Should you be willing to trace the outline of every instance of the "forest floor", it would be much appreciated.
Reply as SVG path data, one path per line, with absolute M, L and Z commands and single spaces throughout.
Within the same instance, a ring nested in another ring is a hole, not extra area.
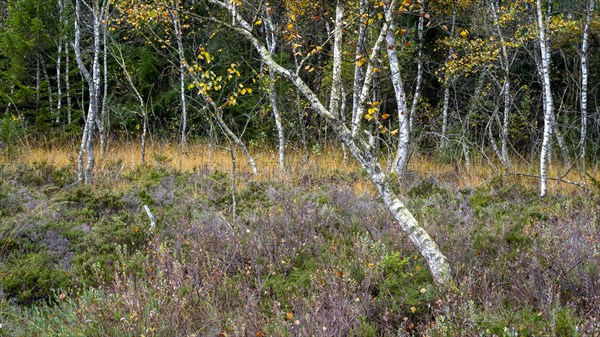
M 57 145 L 5 151 L 0 156 L 0 336 L 558 336 L 599 336 L 600 328 L 600 189 L 589 180 L 587 189 L 567 182 L 551 181 L 549 197 L 539 199 L 535 167 L 514 158 L 513 174 L 505 174 L 482 159 L 476 160 L 469 172 L 453 161 L 414 155 L 405 177 L 391 183 L 415 216 L 433 237 L 450 260 L 459 290 L 454 294 L 438 294 L 423 261 L 376 196 L 364 172 L 351 160 L 344 162 L 342 152 L 334 149 L 313 149 L 307 159 L 302 152 L 289 153 L 286 172 L 280 173 L 275 153 L 254 148 L 260 172 L 254 177 L 241 154 L 237 154 L 236 180 L 232 183 L 230 151 L 193 144 L 182 154 L 176 145 L 157 144 L 148 148 L 147 163 L 140 166 L 138 145 L 114 144 L 97 165 L 94 185 L 76 185 L 76 152 Z M 554 166 L 550 176 L 578 183 L 582 180 L 576 171 Z M 143 206 L 147 205 L 157 220 L 153 227 Z M 598 168 L 590 167 L 591 177 L 599 177 Z

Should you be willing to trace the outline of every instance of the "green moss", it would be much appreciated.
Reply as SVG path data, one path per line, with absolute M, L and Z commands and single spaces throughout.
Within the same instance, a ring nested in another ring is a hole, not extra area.
M 53 289 L 66 288 L 72 285 L 70 276 L 70 272 L 61 269 L 57 265 L 56 260 L 45 252 L 38 253 L 30 253 L 23 256 L 13 258 L 18 260 L 10 264 L 10 269 L 0 268 L 0 272 L 5 276 L 1 278 L 2 286 L 8 298 L 13 298 L 18 304 L 25 305 L 30 305 L 40 301 L 49 300 Z

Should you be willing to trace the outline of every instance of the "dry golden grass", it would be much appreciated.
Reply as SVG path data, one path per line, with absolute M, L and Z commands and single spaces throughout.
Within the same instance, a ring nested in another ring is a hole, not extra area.
M 275 179 L 282 179 L 288 181 L 310 178 L 315 181 L 328 177 L 354 174 L 360 170 L 360 165 L 351 158 L 344 163 L 342 150 L 332 147 L 326 147 L 318 154 L 306 155 L 305 151 L 288 149 L 286 155 L 286 172 L 281 174 L 278 163 L 278 156 L 275 150 L 259 148 L 250 148 L 258 166 L 258 175 L 252 178 L 257 181 L 267 181 Z M 178 144 L 157 142 L 148 144 L 146 151 L 146 165 L 153 167 L 158 166 L 181 172 L 208 171 L 231 171 L 231 154 L 228 148 L 201 143 L 189 144 L 183 152 Z M 474 187 L 484 184 L 494 177 L 504 173 L 502 168 L 497 163 L 493 166 L 482 158 L 475 158 L 468 172 L 463 163 L 444 163 L 430 156 L 422 155 L 414 155 L 409 164 L 408 171 L 418 176 L 435 179 L 450 188 L 465 188 Z M 72 148 L 66 145 L 46 144 L 41 147 L 23 146 L 17 155 L 7 156 L 0 155 L 0 163 L 19 163 L 30 164 L 44 162 L 59 167 L 77 167 L 77 143 Z M 110 144 L 103 158 L 96 150 L 96 168 L 97 172 L 122 168 L 125 173 L 141 164 L 141 146 L 139 142 L 122 143 Z M 549 191 L 559 191 L 564 194 L 578 193 L 584 190 L 580 187 L 565 181 L 580 183 L 584 177 L 573 167 L 569 168 L 561 164 L 553 164 L 549 169 Z M 539 188 L 537 160 L 532 166 L 523 160 L 513 159 L 511 171 L 517 174 L 509 176 L 534 189 Z M 236 169 L 240 177 L 252 177 L 251 166 L 238 149 L 235 153 L 237 162 Z M 373 193 L 374 190 L 368 181 L 361 179 L 354 182 L 354 190 L 358 193 Z M 600 178 L 599 171 L 597 167 L 587 170 L 592 176 Z M 551 179 L 561 177 L 563 182 Z

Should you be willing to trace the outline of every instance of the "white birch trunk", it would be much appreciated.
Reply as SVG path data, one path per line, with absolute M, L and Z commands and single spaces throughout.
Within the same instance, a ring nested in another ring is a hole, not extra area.
M 549 38 L 546 31 L 545 24 L 545 20 L 542 13 L 541 0 L 536 0 L 537 10 L 538 41 L 539 41 L 541 56 L 541 67 L 539 70 L 542 76 L 542 85 L 544 93 L 544 124 L 543 139 L 540 160 L 540 197 L 544 197 L 547 192 L 547 159 L 549 150 L 552 127 L 553 102 L 550 79 L 550 63 Z
M 57 91 L 57 108 L 56 125 L 60 122 L 62 111 L 62 85 L 61 80 L 62 52 L 64 36 L 63 33 L 63 15 L 64 9 L 62 0 L 58 0 L 57 4 L 59 11 L 59 24 L 60 26 L 59 31 L 59 35 L 57 45 L 57 56 L 56 69 Z
M 367 11 L 368 0 L 361 0 L 359 12 L 360 16 L 358 23 L 359 24 L 358 35 L 356 42 L 355 63 L 355 68 L 353 84 L 352 127 L 352 133 L 356 134 L 358 130 L 358 125 L 354 123 L 357 119 L 356 114 L 358 111 L 358 107 L 360 103 L 360 93 L 364 82 L 365 74 L 365 68 L 364 64 L 360 64 L 358 61 L 367 56 L 365 47 L 366 43 L 366 23 L 362 17 Z
M 69 46 L 67 42 L 65 42 L 65 84 L 67 104 L 67 124 L 71 124 L 72 120 L 72 107 L 70 87 L 70 57 Z
M 333 115 L 339 115 L 342 97 L 341 94 L 342 77 L 341 68 L 342 64 L 343 20 L 344 10 L 343 5 L 340 0 L 336 1 L 335 26 L 333 34 L 334 35 L 333 58 L 332 81 L 329 110 Z
M 408 114 L 408 110 L 405 92 L 396 49 L 396 43 L 394 35 L 395 29 L 395 24 L 391 21 L 386 35 L 387 51 L 391 75 L 391 80 L 393 85 L 397 107 L 399 126 L 397 153 L 395 159 L 392 164 L 391 171 L 396 173 L 402 175 L 408 159 L 408 147 L 409 137 Z
M 40 57 L 38 54 L 36 57 L 36 85 L 35 89 L 36 93 L 36 113 L 40 112 L 39 111 L 40 105 L 40 96 L 41 78 L 41 74 Z
M 271 69 L 269 69 L 269 90 L 271 107 L 275 121 L 278 135 L 278 142 L 279 166 L 282 173 L 285 169 L 285 138 L 282 120 L 282 116 L 277 102 L 276 81 L 276 73 Z M 265 26 L 267 47 L 272 57 L 274 55 L 277 47 L 276 32 L 277 30 L 272 21 L 272 18 L 269 9 L 265 9 Z
M 440 149 L 445 149 L 448 144 L 448 137 L 447 133 L 448 125 L 449 101 L 450 97 L 450 84 L 451 78 L 446 71 L 445 78 L 445 83 L 443 103 L 442 116 L 442 126 L 440 144 Z M 452 20 L 450 34 L 450 38 L 454 37 L 454 34 L 456 22 L 456 4 L 453 9 Z M 449 61 L 454 53 L 454 49 L 450 46 L 447 57 Z M 463 151 L 464 149 L 464 143 L 463 145 Z
M 422 70 L 423 66 L 423 62 L 422 58 L 423 52 L 423 42 L 425 7 L 425 0 L 422 0 L 420 5 L 418 27 L 418 47 L 417 64 L 416 83 L 412 103 L 409 114 L 408 133 L 410 142 L 410 136 L 414 126 L 414 121 L 420 97 L 423 77 Z
M 57 59 L 56 68 L 57 90 L 57 113 L 55 121 L 57 125 L 60 122 L 62 110 L 62 93 L 61 76 L 62 54 L 62 37 L 60 37 L 58 42 L 57 49 Z
M 589 0 L 586 16 L 585 26 L 584 27 L 581 51 L 581 96 L 580 100 L 581 116 L 581 123 L 579 147 L 580 147 L 580 158 L 582 167 L 583 175 L 585 178 L 586 170 L 586 143 L 588 118 L 587 114 L 588 92 L 588 67 L 589 39 L 589 35 L 592 15 L 595 5 L 595 0 Z
M 109 10 L 110 1 L 108 1 L 105 7 L 102 28 L 103 42 L 102 40 L 103 48 L 103 96 L 102 100 L 101 111 L 99 115 L 99 123 L 98 123 L 100 143 L 100 154 L 101 158 L 104 158 L 106 147 L 107 126 L 108 113 L 106 108 L 108 95 L 108 78 L 107 55 L 108 30 Z
M 414 217 L 402 202 L 392 192 L 389 185 L 388 178 L 384 175 L 378 160 L 377 156 L 373 155 L 371 147 L 363 141 L 353 136 L 353 132 L 346 127 L 339 117 L 328 110 L 321 101 L 318 95 L 310 89 L 306 83 L 294 72 L 282 66 L 275 61 L 263 44 L 252 32 L 252 26 L 242 17 L 236 14 L 233 6 L 218 0 L 209 0 L 209 2 L 228 10 L 230 14 L 237 19 L 233 20 L 240 26 L 231 26 L 230 28 L 237 32 L 253 44 L 263 62 L 287 79 L 296 87 L 309 102 L 316 113 L 325 119 L 339 138 L 366 171 L 370 179 L 378 191 L 388 209 L 398 222 L 402 229 L 416 246 L 428 264 L 434 280 L 441 290 L 454 290 L 455 288 L 451 273 L 451 269 L 447 259 L 436 244 L 422 227 L 418 223 Z M 386 22 L 383 26 L 383 30 L 380 34 L 381 40 L 385 35 L 397 0 L 392 0 L 386 14 Z M 366 82 L 363 88 L 370 85 Z
M 84 180 L 85 184 L 91 182 L 95 161 L 93 150 L 94 130 L 94 125 L 98 111 L 98 105 L 100 81 L 100 64 L 99 60 L 101 40 L 100 31 L 102 12 L 105 8 L 106 2 L 101 5 L 96 1 L 90 6 L 93 32 L 93 48 L 92 73 L 89 72 L 84 63 L 81 51 L 81 9 L 80 0 L 76 0 L 76 5 L 75 36 L 74 47 L 78 66 L 89 87 L 89 107 L 82 137 L 82 142 L 79 153 L 78 164 L 78 180 Z M 86 167 L 84 169 L 83 160 L 84 153 L 87 157 Z
M 179 12 L 179 8 L 175 8 L 171 13 L 176 42 L 177 44 L 177 49 L 179 60 L 180 89 L 181 111 L 181 116 L 182 120 L 181 125 L 181 146 L 183 150 L 186 145 L 187 121 L 187 107 L 185 93 L 185 71 L 186 62 L 183 45 L 182 36 L 181 25 L 178 10 Z

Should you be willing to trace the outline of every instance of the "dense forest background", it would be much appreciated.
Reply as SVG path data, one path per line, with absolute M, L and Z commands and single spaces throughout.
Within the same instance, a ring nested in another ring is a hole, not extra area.
M 91 97 L 98 97 L 95 127 L 104 148 L 104 139 L 137 140 L 146 128 L 151 139 L 177 142 L 223 140 L 222 134 L 206 99 L 228 98 L 233 92 L 240 97 L 220 110 L 223 122 L 245 142 L 276 148 L 278 141 L 277 120 L 285 137 L 285 145 L 309 150 L 316 144 L 335 143 L 335 135 L 287 81 L 271 77 L 247 40 L 207 20 L 217 9 L 198 1 L 122 1 L 81 5 L 79 44 L 75 49 L 75 5 L 72 1 L 3 1 L 1 18 L 0 108 L 3 144 L 17 144 L 22 138 L 67 141 L 82 137 Z M 508 165 L 509 157 L 521 157 L 531 162 L 541 151 L 544 132 L 544 84 L 537 30 L 536 4 L 532 1 L 437 1 L 432 3 L 404 1 L 395 18 L 395 36 L 410 128 L 410 151 L 447 156 L 454 161 L 468 161 L 472 153 L 487 153 L 490 159 Z M 598 112 L 598 30 L 600 24 L 588 1 L 554 1 L 543 4 L 551 60 L 549 74 L 554 106 L 552 121 L 552 147 L 573 162 L 582 155 L 590 162 L 597 162 L 600 119 Z M 330 1 L 314 2 L 286 1 L 269 3 L 268 21 L 256 17 L 254 34 L 272 34 L 274 57 L 283 64 L 298 66 L 300 77 L 327 102 L 332 82 L 331 76 L 335 3 Z M 398 108 L 388 64 L 380 60 L 387 57 L 384 48 L 378 55 L 377 71 L 368 102 L 377 110 L 367 125 L 376 135 L 376 141 L 391 152 L 397 147 Z M 350 38 L 342 47 L 341 84 L 346 120 L 355 99 L 353 76 L 368 63 Z M 377 4 L 362 10 L 359 3 L 349 2 L 347 10 L 354 21 L 345 22 L 345 35 L 362 34 L 364 39 L 376 39 L 373 29 L 379 26 Z M 223 88 L 203 96 L 195 85 L 206 83 Z M 95 84 L 93 96 L 83 73 L 97 71 Z M 582 90 L 587 92 L 586 106 L 582 106 Z M 278 118 L 271 117 L 274 103 L 277 107 Z M 209 72 L 224 83 L 215 82 L 204 71 Z M 81 53 L 81 69 L 74 49 Z M 235 93 L 233 87 L 248 88 Z

